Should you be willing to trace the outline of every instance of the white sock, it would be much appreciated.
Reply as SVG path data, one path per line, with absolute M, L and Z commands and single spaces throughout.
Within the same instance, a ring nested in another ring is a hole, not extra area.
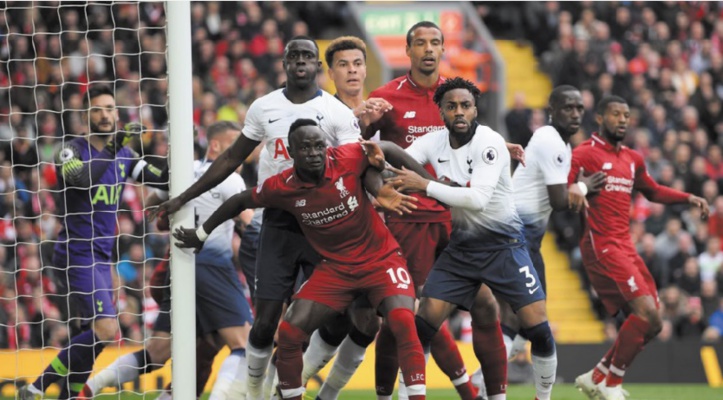
M 513 338 L 503 333 L 503 339 L 505 346 L 506 350 L 506 354 L 508 361 L 511 357 L 511 356 L 513 345 Z
M 247 400 L 262 400 L 263 396 L 263 389 L 264 375 L 272 355 L 273 345 L 267 347 L 262 349 L 255 348 L 251 343 L 247 343 L 246 357 L 248 364 L 248 387 Z
M 555 352 L 553 355 L 546 357 L 541 357 L 532 355 L 533 374 L 536 388 L 536 395 L 539 400 L 549 400 L 551 395 L 552 388 L 556 378 L 557 358 Z
M 312 335 L 307 349 L 304 353 L 303 359 L 304 367 L 302 373 L 302 385 L 305 386 L 307 382 L 323 368 L 326 366 L 336 353 L 338 347 L 326 343 L 321 337 L 317 329 Z
M 135 353 L 129 353 L 118 358 L 110 365 L 90 379 L 86 383 L 94 394 L 99 393 L 103 388 L 111 386 L 119 386 L 126 382 L 132 381 L 140 375 L 140 370 L 142 366 L 138 365 L 138 361 Z
M 471 375 L 470 379 L 472 383 L 478 390 L 478 392 L 483 399 L 487 399 L 486 394 L 486 388 L 483 374 L 481 368 L 479 368 Z
M 156 399 L 157 400 L 172 400 L 172 394 L 171 392 L 164 389 L 161 393 Z
M 264 399 L 268 399 L 272 397 L 275 393 L 275 387 L 274 383 L 276 379 L 277 374 L 276 372 L 276 368 L 274 363 L 270 363 L 267 370 L 263 388 L 263 395 Z
M 339 395 L 340 391 L 344 388 L 356 371 L 364 359 L 367 348 L 357 345 L 348 335 L 341 344 L 336 358 L 330 372 L 317 395 L 324 400 L 335 400 Z
M 526 351 L 526 347 L 527 341 L 524 337 L 518 334 L 515 337 L 512 343 L 511 351 L 508 351 L 508 359 L 514 358 L 519 354 Z
M 398 386 L 398 400 L 408 400 L 408 395 L 406 386 L 404 382 L 403 376 L 401 370 L 399 371 Z
M 488 399 L 489 400 L 506 400 L 506 395 L 504 392 L 503 394 L 499 394 L 490 396 Z
M 236 379 L 242 382 L 246 382 L 247 366 L 246 364 L 245 349 L 239 349 L 231 352 L 231 354 L 225 359 L 220 368 L 218 373 L 217 378 L 210 395 L 209 400 L 222 400 L 227 398 L 228 390 Z
M 392 396 L 390 394 L 389 396 L 383 395 L 377 395 L 377 400 L 392 400 Z

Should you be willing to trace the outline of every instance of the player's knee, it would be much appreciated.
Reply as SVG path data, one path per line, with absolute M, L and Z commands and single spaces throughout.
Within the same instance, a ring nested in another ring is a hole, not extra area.
M 277 323 L 272 323 L 269 321 L 264 321 L 260 319 L 255 320 L 252 328 L 249 334 L 249 338 L 248 340 L 250 344 L 257 348 L 265 348 L 271 346 L 273 343 L 275 333 L 278 326 Z
M 491 324 L 498 320 L 499 316 L 499 308 L 495 299 L 493 296 L 484 296 L 480 297 L 478 296 L 471 310 L 470 310 L 473 320 L 482 325 L 486 325 Z
M 103 318 L 95 321 L 93 326 L 93 330 L 97 338 L 102 341 L 110 341 L 115 339 L 118 331 L 118 326 L 115 319 L 111 318 Z
M 164 364 L 171 356 L 171 343 L 170 338 L 151 338 L 146 346 L 147 351 L 150 356 L 151 362 L 158 364 Z
M 318 330 L 321 338 L 328 344 L 334 346 L 339 346 L 350 331 L 352 326 L 348 314 L 341 314 L 331 319 Z
M 434 337 L 438 331 L 438 327 L 436 327 L 431 324 L 426 320 L 420 316 L 416 316 L 414 320 L 418 336 L 424 350 L 427 353 L 430 349 L 431 343 Z
M 286 349 L 301 349 L 303 343 L 309 339 L 309 335 L 305 333 L 302 329 L 291 324 L 284 320 L 279 327 L 279 348 Z
M 547 321 L 523 330 L 525 334 L 530 341 L 533 355 L 544 357 L 550 356 L 555 353 L 555 342 L 548 322 Z
M 652 338 L 656 336 L 661 332 L 663 327 L 663 323 L 659 314 L 656 309 L 655 311 L 648 313 L 650 314 L 646 317 L 649 327 L 649 329 L 646 335 L 647 337 Z
M 375 336 L 379 330 L 381 325 L 379 317 L 377 315 L 375 310 L 371 308 L 357 309 L 352 315 L 353 328 L 352 331 L 355 329 L 366 336 Z

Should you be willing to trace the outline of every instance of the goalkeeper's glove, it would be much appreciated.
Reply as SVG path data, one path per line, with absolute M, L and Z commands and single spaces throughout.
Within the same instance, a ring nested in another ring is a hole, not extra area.
M 141 134 L 144 128 L 142 124 L 137 122 L 130 122 L 125 125 L 121 131 L 117 131 L 113 139 L 109 142 L 107 146 L 114 156 L 122 148 L 130 143 L 134 136 Z

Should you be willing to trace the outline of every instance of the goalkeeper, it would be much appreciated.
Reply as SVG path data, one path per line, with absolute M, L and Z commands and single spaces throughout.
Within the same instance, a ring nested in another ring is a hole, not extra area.
M 196 255 L 196 311 L 198 342 L 197 357 L 207 369 L 198 365 L 197 395 L 201 393 L 217 350 L 212 344 L 217 336 L 232 350 L 220 368 L 210 399 L 237 398 L 245 394 L 246 374 L 245 348 L 253 317 L 232 260 L 233 221 L 228 220 L 209 236 L 205 248 Z M 120 385 L 161 367 L 171 356 L 170 290 L 164 290 L 159 303 L 161 312 L 156 320 L 153 333 L 144 349 L 122 356 L 87 382 L 83 395 L 89 399 L 98 394 L 104 387 Z M 204 159 L 194 161 L 194 177 L 200 177 L 217 157 L 229 148 L 241 133 L 241 128 L 238 124 L 227 121 L 213 123 L 207 130 L 208 147 Z M 244 181 L 239 174 L 233 173 L 221 183 L 192 201 L 198 225 L 203 224 L 213 212 L 227 200 L 245 189 Z M 167 199 L 167 192 L 152 194 L 149 202 L 157 204 Z M 244 224 L 248 224 L 253 216 L 253 210 L 246 210 L 239 215 Z M 162 398 L 168 398 L 166 392 Z
M 89 133 L 66 141 L 57 156 L 56 166 L 61 196 L 60 209 L 64 211 L 61 230 L 54 249 L 53 262 L 59 283 L 68 294 L 68 300 L 74 315 L 80 318 L 83 331 L 70 339 L 69 345 L 54 358 L 35 382 L 20 388 L 17 399 L 40 399 L 48 386 L 63 379 L 60 400 L 78 395 L 91 372 L 96 358 L 108 342 L 115 340 L 119 329 L 114 301 L 114 291 L 111 271 L 113 248 L 116 242 L 117 212 L 125 181 L 129 178 L 168 191 L 168 177 L 167 168 L 162 171 L 141 159 L 132 149 L 125 147 L 134 135 L 141 132 L 139 124 L 128 124 L 124 130 L 117 131 L 118 114 L 113 91 L 108 86 L 90 86 L 84 105 L 89 110 L 83 118 L 89 129 Z

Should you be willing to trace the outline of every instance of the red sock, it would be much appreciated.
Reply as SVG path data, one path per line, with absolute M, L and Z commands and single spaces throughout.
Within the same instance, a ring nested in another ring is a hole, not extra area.
M 622 383 L 625 370 L 631 365 L 635 358 L 642 350 L 646 342 L 645 337 L 650 328 L 649 323 L 636 315 L 632 313 L 623 324 L 618 334 L 616 342 L 616 348 L 612 357 L 610 368 L 606 381 L 606 386 L 615 386 Z
M 303 368 L 303 353 L 302 349 L 303 343 L 309 339 L 309 335 L 297 327 L 283 321 L 279 327 L 278 333 L 279 341 L 277 349 L 277 358 L 276 365 L 279 378 L 279 387 L 285 396 L 284 399 L 302 400 L 304 391 L 301 382 L 301 376 Z
M 472 384 L 470 380 L 459 350 L 446 322 L 445 322 L 433 339 L 431 345 L 431 353 L 440 369 L 448 376 L 453 383 L 462 400 L 474 400 L 477 396 L 477 390 Z
M 489 325 L 478 325 L 473 321 L 472 325 L 473 335 L 473 348 L 476 356 L 480 362 L 485 382 L 488 397 L 499 394 L 506 393 L 507 383 L 507 367 L 506 348 L 504 342 L 499 320 L 494 323 Z
M 396 348 L 396 341 L 392 333 L 386 320 L 382 324 L 381 328 L 376 340 L 375 380 L 376 386 L 376 394 L 382 396 L 391 396 L 393 393 L 399 367 Z
M 414 314 L 411 310 L 403 308 L 396 308 L 389 312 L 387 322 L 397 344 L 397 350 L 399 362 L 409 398 L 411 400 L 425 400 L 426 384 L 425 373 L 426 369 L 424 353 L 418 337 L 414 318 Z
M 592 379 L 595 384 L 598 384 L 604 380 L 605 380 L 608 373 L 610 364 L 615 351 L 617 342 L 610 347 L 604 356 L 601 360 L 596 366 L 593 371 L 593 375 Z

